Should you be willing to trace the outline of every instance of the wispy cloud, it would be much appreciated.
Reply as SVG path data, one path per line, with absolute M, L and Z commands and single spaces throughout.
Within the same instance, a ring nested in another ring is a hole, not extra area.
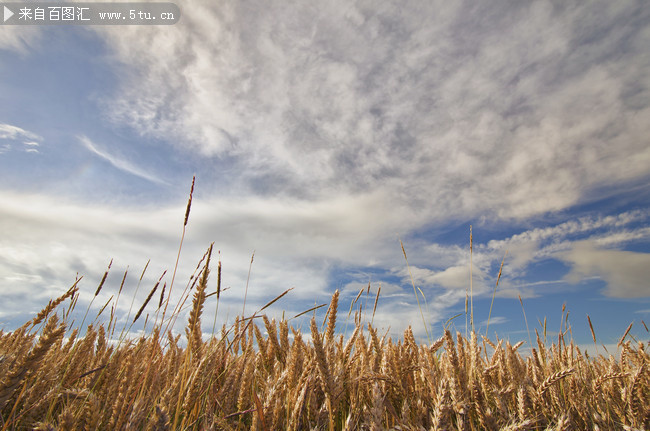
M 380 283 L 383 288 L 374 322 L 398 335 L 411 323 L 417 335 L 424 336 L 423 328 L 413 318 L 419 311 L 399 244 L 393 236 L 380 235 L 385 225 L 364 224 L 364 218 L 347 217 L 364 207 L 333 201 L 323 206 L 300 206 L 300 200 L 268 206 L 260 198 L 239 201 L 194 199 L 179 275 L 187 278 L 210 241 L 215 241 L 222 253 L 224 273 L 223 286 L 231 287 L 220 310 L 232 309 L 228 316 L 240 311 L 251 253 L 256 250 L 248 294 L 249 302 L 259 302 L 290 287 L 295 287 L 284 309 L 295 314 L 314 305 L 314 301 L 326 302 L 335 286 L 331 284 L 332 271 L 336 269 L 339 277 L 352 280 L 341 287 L 348 299 L 371 281 L 371 298 L 363 301 L 367 313 Z M 12 277 L 21 277 L 26 292 L 41 291 L 52 297 L 68 286 L 77 271 L 86 277 L 85 288 L 91 294 L 109 259 L 114 257 L 116 277 L 129 265 L 133 268 L 151 258 L 150 282 L 173 265 L 185 202 L 158 210 L 81 205 L 36 195 L 4 193 L 0 194 L 0 214 L 6 231 L 5 240 L 0 248 L 0 295 L 10 295 L 15 284 Z M 426 244 L 422 247 L 406 243 L 415 284 L 424 292 L 427 301 L 419 300 L 428 323 L 436 326 L 449 318 L 451 310 L 461 308 L 469 282 L 469 253 L 452 246 Z M 647 254 L 599 249 L 595 241 L 588 247 L 569 243 L 550 257 L 572 264 L 576 278 L 569 279 L 568 283 L 579 282 L 582 278 L 596 275 L 608 282 L 608 293 L 619 298 L 645 294 L 640 282 L 647 279 Z M 558 285 L 558 279 L 526 283 L 525 273 L 538 256 L 535 252 L 517 271 L 504 270 L 497 293 L 500 297 L 533 297 L 541 295 L 548 285 Z M 503 257 L 501 252 L 475 241 L 474 294 L 478 297 L 491 295 L 496 275 L 494 269 Z M 455 258 L 435 267 L 437 255 Z M 366 268 L 375 272 L 371 277 L 355 268 Z M 564 243 L 569 237 L 558 235 L 557 239 Z
M 78 136 L 78 138 L 87 149 L 108 162 L 116 168 L 120 170 L 147 180 L 155 183 L 167 185 L 168 183 L 156 176 L 145 171 L 136 165 L 127 160 L 121 158 L 117 156 L 112 155 L 96 146 L 90 139 L 85 136 Z
M 476 248 L 496 260 L 497 254 L 508 250 L 508 255 L 506 259 L 506 273 L 517 274 L 533 262 L 549 258 L 556 259 L 563 253 L 570 250 L 575 242 L 588 238 L 601 246 L 622 247 L 635 240 L 650 240 L 650 229 L 643 225 L 650 217 L 650 213 L 646 210 L 632 210 L 617 215 L 582 217 L 552 226 L 531 229 L 501 240 L 491 240 L 486 244 L 479 244 Z M 643 224 L 640 226 L 630 227 L 635 224 Z
M 447 267 L 443 270 L 439 271 L 432 270 L 411 265 L 410 272 L 416 285 L 425 285 L 429 287 L 434 286 L 452 290 L 462 290 L 464 295 L 465 289 L 469 287 L 470 276 L 469 267 L 469 262 L 467 261 L 460 265 Z M 409 271 L 405 268 L 398 272 L 405 279 L 410 279 Z M 477 281 L 483 278 L 480 270 L 476 269 L 473 275 Z
M 23 142 L 24 147 L 24 151 L 30 153 L 40 153 L 38 149 L 38 147 L 41 145 L 37 142 L 33 141 L 27 141 Z
M 7 124 L 0 124 L 0 139 L 21 140 L 21 141 L 30 140 L 42 141 L 44 139 L 42 137 L 36 134 L 23 129 L 19 127 Z M 28 143 L 33 145 L 33 141 Z
M 494 316 L 490 318 L 489 323 L 490 326 L 504 324 L 508 322 L 509 320 L 508 318 L 501 316 Z M 478 323 L 478 327 L 487 327 L 488 323 L 488 320 L 481 321 L 483 322 Z
M 521 218 L 566 208 L 581 201 L 605 180 L 623 184 L 648 173 L 650 126 L 639 119 L 649 116 L 648 82 L 642 52 L 648 41 L 644 22 L 627 19 L 639 13 L 633 3 L 612 7 L 604 1 L 557 9 L 541 2 L 515 6 L 506 1 L 467 10 L 459 6 L 441 14 L 439 4 L 369 7 L 347 1 L 331 8 L 296 7 L 288 9 L 280 3 L 215 6 L 202 1 L 184 9 L 182 22 L 160 34 L 149 28 L 116 29 L 96 28 L 120 59 L 133 67 L 119 94 L 104 103 L 115 122 L 131 125 L 144 134 L 177 142 L 182 148 L 208 156 L 228 157 L 238 171 L 238 190 L 273 196 L 283 195 L 318 200 L 334 193 L 356 195 L 381 191 L 388 201 L 411 209 L 410 222 L 422 224 L 463 214 L 468 217 L 483 214 L 505 218 Z
M 607 294 L 613 297 L 647 296 L 647 289 L 641 289 L 639 277 L 650 276 L 641 262 L 650 257 L 647 253 L 624 251 L 625 246 L 650 240 L 650 230 L 646 225 L 650 215 L 647 210 L 633 210 L 614 215 L 582 217 L 552 226 L 529 229 L 506 238 L 474 244 L 473 269 L 474 295 L 491 295 L 495 284 L 500 264 L 506 250 L 505 263 L 496 296 L 516 298 L 520 295 L 525 298 L 540 296 L 546 287 L 579 282 L 594 276 L 601 277 L 607 284 Z M 410 266 L 416 284 L 426 289 L 437 287 L 457 292 L 460 299 L 469 285 L 469 249 L 464 250 L 455 245 L 428 244 L 416 240 L 408 258 L 418 263 Z M 567 263 L 572 267 L 571 275 L 559 280 L 553 272 L 549 279 L 530 282 L 527 278 L 531 266 L 546 260 Z M 407 283 L 411 283 L 405 266 L 394 270 Z M 586 250 L 586 244 L 590 244 L 595 248 Z M 629 257 L 628 263 L 623 263 Z
M 10 50 L 24 55 L 29 51 L 30 47 L 41 39 L 41 30 L 36 26 L 32 26 L 21 29 L 20 27 L 12 26 L 3 26 L 3 30 L 0 34 L 0 49 Z
M 576 235 L 584 234 L 588 232 L 593 232 L 599 229 L 605 229 L 620 228 L 635 222 L 644 222 L 650 218 L 650 211 L 646 210 L 634 210 L 624 212 L 620 214 L 605 216 L 585 216 L 549 227 L 531 229 L 503 240 L 492 240 L 488 242 L 487 247 L 494 249 L 503 249 L 522 244 L 537 244 L 544 241 L 550 241 L 555 242 Z M 632 239 L 630 236 L 621 236 L 620 240 Z M 637 230 L 635 235 L 645 231 L 646 229 Z
M 44 138 L 34 133 L 13 125 L 0 123 L 0 140 L 13 141 L 19 141 L 24 147 L 24 152 L 36 153 L 40 153 L 35 147 L 40 146 L 39 141 L 43 141 Z M 5 153 L 12 149 L 11 143 L 4 143 L 0 148 L 0 154 Z

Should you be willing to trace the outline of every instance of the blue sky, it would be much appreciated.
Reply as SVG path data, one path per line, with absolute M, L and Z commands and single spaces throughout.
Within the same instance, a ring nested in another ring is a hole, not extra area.
M 565 303 L 576 342 L 588 347 L 591 342 L 586 316 L 590 314 L 599 342 L 612 347 L 632 321 L 634 338 L 646 342 L 650 308 L 650 10 L 643 1 L 545 2 L 338 2 L 291 4 L 282 1 L 178 2 L 183 14 L 174 26 L 0 27 L 0 328 L 17 328 L 83 274 L 80 309 L 85 309 L 110 260 L 114 260 L 105 287 L 92 307 L 96 311 L 115 293 L 128 267 L 125 290 L 116 310 L 124 322 L 134 294 L 139 305 L 165 269 L 170 283 L 192 176 L 196 175 L 195 194 L 173 294 L 177 298 L 212 240 L 223 261 L 223 285 L 231 288 L 222 294 L 218 322 L 230 321 L 241 311 L 251 256 L 255 250 L 246 304 L 249 313 L 292 286 L 296 289 L 268 310 L 274 317 L 291 316 L 327 300 L 336 288 L 342 291 L 339 322 L 344 322 L 351 300 L 370 282 L 366 310 L 382 286 L 374 324 L 398 337 L 409 324 L 424 342 L 426 335 L 400 243 L 404 243 L 414 281 L 423 294 L 421 310 L 434 339 L 448 319 L 462 333 L 465 329 L 464 303 L 470 280 L 469 227 L 473 228 L 472 283 L 475 324 L 484 333 L 500 263 L 507 252 L 490 321 L 490 335 L 528 341 L 524 312 L 531 331 L 547 316 L 549 333 L 558 333 Z M 141 271 L 150 259 L 142 288 L 135 294 Z M 206 304 L 205 321 L 212 322 L 215 304 Z

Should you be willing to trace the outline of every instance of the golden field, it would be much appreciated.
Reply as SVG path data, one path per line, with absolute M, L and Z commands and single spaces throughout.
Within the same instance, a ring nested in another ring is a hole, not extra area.
M 643 343 L 620 339 L 618 356 L 589 357 L 561 332 L 550 344 L 539 333 L 529 356 L 518 352 L 523 342 L 513 345 L 505 340 L 491 340 L 472 332 L 467 337 L 447 330 L 435 343 L 418 345 L 409 327 L 398 341 L 382 335 L 357 312 L 353 332 L 346 338 L 335 333 L 339 293 L 334 293 L 321 329 L 313 317 L 308 335 L 292 328 L 287 321 L 269 320 L 263 311 L 284 293 L 251 316 L 237 318 L 234 323 L 205 341 L 201 327 L 201 316 L 205 300 L 212 246 L 198 267 L 201 274 L 186 289 L 183 298 L 193 298 L 184 336 L 173 334 L 169 328 L 183 310 L 180 305 L 164 319 L 168 303 L 161 294 L 151 328 L 141 338 L 131 339 L 122 334 L 114 340 L 116 320 L 111 312 L 110 322 L 71 329 L 68 319 L 79 297 L 76 284 L 18 330 L 0 333 L 0 429 L 174 430 L 231 429 L 300 429 L 491 430 L 650 429 L 649 356 Z M 157 283 L 133 320 L 137 320 L 158 287 Z

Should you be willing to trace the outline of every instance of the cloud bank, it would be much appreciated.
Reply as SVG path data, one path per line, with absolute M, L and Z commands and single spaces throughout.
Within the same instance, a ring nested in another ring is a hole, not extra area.
M 479 6 L 408 3 L 375 5 L 347 2 L 317 7 L 253 1 L 215 7 L 206 1 L 183 5 L 182 23 L 162 32 L 154 28 L 97 29 L 129 71 L 116 98 L 105 102 L 114 122 L 130 125 L 144 134 L 173 140 L 177 145 L 208 157 L 225 158 L 242 172 L 237 181 L 241 189 L 269 197 L 292 196 L 312 201 L 342 194 L 358 196 L 380 192 L 391 205 L 408 207 L 415 225 L 461 215 L 493 214 L 499 217 L 523 218 L 565 208 L 586 199 L 603 183 L 620 184 L 648 175 L 650 125 L 642 120 L 650 115 L 650 82 L 646 49 L 650 41 L 644 9 L 639 2 L 568 4 L 558 8 L 544 1 L 522 4 L 507 2 Z
M 650 254 L 627 251 L 602 249 L 598 247 L 595 241 L 581 241 L 573 244 L 570 251 L 564 253 L 563 258 L 572 265 L 571 271 L 567 276 L 567 280 L 574 283 L 578 282 L 585 277 L 595 275 L 603 278 L 608 283 L 606 292 L 609 296 L 627 298 L 636 298 L 648 296 L 648 277 L 650 273 Z

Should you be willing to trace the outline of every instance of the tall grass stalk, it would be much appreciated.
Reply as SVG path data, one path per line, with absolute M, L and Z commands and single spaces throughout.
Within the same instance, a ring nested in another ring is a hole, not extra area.
M 472 272 L 473 268 L 473 264 L 472 260 L 473 258 L 473 244 L 472 225 L 470 225 L 470 291 L 471 315 L 470 320 L 472 333 L 476 332 L 475 331 L 474 324 L 474 318 L 473 297 L 473 276 Z M 467 333 L 466 336 L 467 339 Z
M 502 260 L 494 289 L 490 306 L 486 330 L 486 338 L 489 334 L 489 325 L 496 292 L 502 272 L 506 256 L 508 252 L 507 249 Z
M 245 315 L 245 311 L 247 295 L 249 285 L 250 277 L 252 269 L 252 265 L 254 260 L 255 250 L 254 250 L 251 256 L 247 278 L 247 279 L 245 287 L 245 293 L 243 303 L 242 315 Z
M 522 299 L 520 294 L 518 294 L 518 298 L 521 305 L 526 327 L 529 340 L 529 344 L 532 348 L 532 341 L 526 315 L 525 310 Z
M 80 326 L 83 327 L 85 322 L 85 320 L 92 305 L 95 299 L 99 294 L 102 289 L 107 277 L 113 262 L 113 258 L 109 263 L 108 267 L 103 276 L 95 292 L 93 297 L 88 306 L 85 313 Z
M 426 322 L 419 299 L 414 281 L 408 260 L 402 240 L 400 239 L 400 243 L 403 254 L 406 262 L 409 275 L 411 280 L 414 293 L 422 319 L 427 338 L 428 343 L 431 343 L 431 340 Z
M 193 194 L 195 183 L 195 176 L 193 176 L 192 181 L 189 197 L 186 208 L 183 225 L 181 237 L 174 268 L 171 281 L 168 292 L 167 300 L 165 302 L 165 307 L 162 316 L 162 320 L 164 321 L 171 296 L 177 270 L 180 258 L 183 243 L 192 203 Z
M 220 251 L 217 253 L 219 254 L 217 272 L 217 281 L 216 300 L 215 313 L 213 321 L 212 336 L 214 337 L 219 306 L 220 301 L 221 289 L 221 277 L 222 265 Z

